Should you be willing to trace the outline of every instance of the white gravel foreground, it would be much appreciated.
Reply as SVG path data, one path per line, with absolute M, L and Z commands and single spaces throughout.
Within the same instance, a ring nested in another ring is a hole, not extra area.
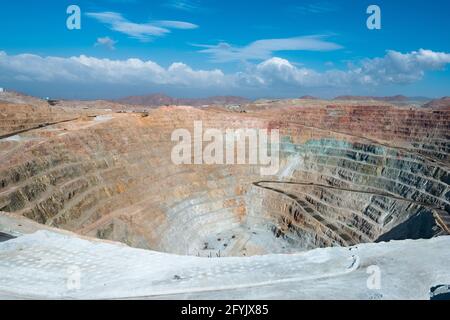
M 411 240 L 374 244 L 363 244 L 350 248 L 327 248 L 287 255 L 270 255 L 240 258 L 204 258 L 175 255 L 131 248 L 118 244 L 87 240 L 72 236 L 43 230 L 0 243 L 0 299 L 7 299 L 429 299 L 430 288 L 437 285 L 450 284 L 450 236 L 440 237 L 429 240 Z

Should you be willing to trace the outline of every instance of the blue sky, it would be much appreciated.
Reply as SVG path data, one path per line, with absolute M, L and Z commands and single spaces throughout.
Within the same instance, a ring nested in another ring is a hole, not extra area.
M 357 0 L 324 1 L 320 0 L 291 1 L 217 0 L 130 0 L 72 1 L 52 0 L 33 1 L 15 0 L 2 3 L 0 14 L 0 86 L 36 95 L 63 98 L 114 98 L 119 96 L 162 92 L 176 96 L 194 97 L 231 94 L 252 97 L 293 97 L 309 94 L 326 97 L 344 94 L 373 95 L 391 95 L 398 94 L 438 97 L 450 94 L 450 18 L 450 2 L 445 0 L 424 1 L 420 0 L 371 1 Z M 366 27 L 367 7 L 373 3 L 381 8 L 382 30 L 370 30 Z M 81 30 L 68 30 L 66 26 L 67 7 L 74 4 L 81 8 Z

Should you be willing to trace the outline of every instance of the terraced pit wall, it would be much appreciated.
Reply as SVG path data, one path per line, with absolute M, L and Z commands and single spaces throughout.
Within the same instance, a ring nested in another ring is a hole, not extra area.
M 153 111 L 146 117 L 136 114 L 112 114 L 103 118 L 82 118 L 22 133 L 19 139 L 0 139 L 0 210 L 25 216 L 38 222 L 86 235 L 123 242 L 131 246 L 181 254 L 208 256 L 236 256 L 288 252 L 328 246 L 342 246 L 376 241 L 386 235 L 396 238 L 443 234 L 447 225 L 450 210 L 449 167 L 449 110 L 427 110 L 379 106 L 298 106 L 248 108 L 246 113 L 231 112 L 224 109 L 163 108 Z M 279 129 L 281 133 L 281 168 L 276 176 L 261 176 L 259 167 L 247 165 L 174 165 L 171 160 L 173 130 L 181 128 L 191 129 L 196 120 L 203 121 L 203 128 L 258 128 Z M 433 217 L 432 224 L 419 233 L 412 225 L 401 232 L 391 232 L 418 217 Z

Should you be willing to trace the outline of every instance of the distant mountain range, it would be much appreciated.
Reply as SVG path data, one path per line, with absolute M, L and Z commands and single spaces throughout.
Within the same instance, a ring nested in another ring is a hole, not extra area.
M 181 105 L 197 107 L 208 105 L 241 105 L 253 102 L 247 98 L 236 96 L 216 96 L 204 98 L 174 98 L 164 94 L 156 94 L 137 96 L 131 96 L 115 100 L 88 100 L 84 101 L 78 100 L 49 100 L 49 101 L 24 94 L 11 91 L 0 92 L 0 102 L 26 104 L 35 105 L 44 104 L 46 105 L 53 101 L 55 105 L 68 107 L 87 108 L 108 108 L 114 111 L 121 110 L 132 110 L 143 106 L 152 107 L 156 107 L 168 105 L 172 106 Z M 402 95 L 380 97 L 374 96 L 362 96 L 342 95 L 331 100 L 338 101 L 375 101 L 386 102 L 399 105 L 406 105 L 413 104 L 418 107 L 431 108 L 450 108 L 450 96 L 437 99 L 433 99 L 421 96 L 413 97 L 409 97 Z M 322 100 L 321 98 L 309 95 L 297 98 L 303 100 Z
M 416 97 L 409 97 L 402 95 L 388 96 L 384 97 L 370 96 L 357 96 L 345 95 L 343 96 L 339 96 L 333 99 L 334 100 L 343 100 L 364 101 L 368 101 L 372 100 L 373 101 L 394 102 L 407 102 L 411 101 L 422 102 L 426 102 L 432 100 L 431 98 L 423 97 L 420 96 Z
M 205 98 L 174 98 L 164 94 L 159 93 L 155 94 L 136 96 L 131 96 L 115 100 L 113 101 L 116 102 L 130 105 L 143 106 L 153 106 L 176 105 L 183 105 L 199 107 L 205 105 L 238 105 L 250 103 L 252 101 L 244 97 L 232 96 L 216 96 Z M 410 97 L 399 95 L 382 97 L 372 96 L 361 96 L 343 95 L 335 98 L 332 100 L 339 101 L 376 101 L 396 103 L 400 104 L 405 103 L 415 102 L 420 105 L 432 100 L 431 98 L 423 97 Z M 321 100 L 321 98 L 309 95 L 306 95 L 298 98 L 302 100 Z
M 314 96 L 308 95 L 306 95 L 299 98 L 301 100 L 320 100 L 320 98 Z
M 242 97 L 232 96 L 216 96 L 205 98 L 175 98 L 168 96 L 164 94 L 150 94 L 152 95 L 131 96 L 115 100 L 116 102 L 133 105 L 150 106 L 178 105 L 194 106 L 213 105 L 225 105 L 244 104 L 252 101 Z

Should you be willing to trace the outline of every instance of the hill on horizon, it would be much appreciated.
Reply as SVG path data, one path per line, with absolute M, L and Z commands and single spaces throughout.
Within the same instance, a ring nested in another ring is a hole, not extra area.
M 423 105 L 424 108 L 450 108 L 450 96 L 449 96 L 438 99 L 434 99 Z
M 334 100 L 347 100 L 366 101 L 375 100 L 373 101 L 394 102 L 400 102 L 417 101 L 421 101 L 425 102 L 430 101 L 433 99 L 431 98 L 419 96 L 415 97 L 410 97 L 402 95 L 386 96 L 361 96 L 345 95 L 341 95 L 343 96 L 338 96 L 333 99 Z
M 159 93 L 154 94 L 137 96 L 130 96 L 118 99 L 113 101 L 133 105 L 152 106 L 175 105 L 199 106 L 208 105 L 221 105 L 240 104 L 244 104 L 252 101 L 244 97 L 234 96 L 215 96 L 204 98 L 177 98 L 171 97 L 165 94 Z

